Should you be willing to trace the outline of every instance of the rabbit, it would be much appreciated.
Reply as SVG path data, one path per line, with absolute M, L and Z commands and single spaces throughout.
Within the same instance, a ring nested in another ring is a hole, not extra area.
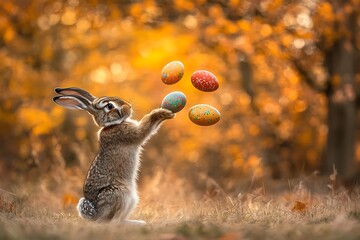
M 129 103 L 118 97 L 95 97 L 83 89 L 72 87 L 68 88 L 56 88 L 55 92 L 60 95 L 54 97 L 53 101 L 60 106 L 71 109 L 81 109 L 87 111 L 92 117 L 97 126 L 101 128 L 98 134 L 99 146 L 98 152 L 89 169 L 84 183 L 83 190 L 84 197 L 79 200 L 77 208 L 80 217 L 93 221 L 100 222 L 105 222 L 116 221 L 122 223 L 145 224 L 145 222 L 140 220 L 128 220 L 128 217 L 138 204 L 139 199 L 137 191 L 137 178 L 140 162 L 140 155 L 142 147 L 151 136 L 155 134 L 164 120 L 171 119 L 176 115 L 169 110 L 160 108 L 153 110 L 139 121 L 131 119 L 132 113 L 132 107 Z

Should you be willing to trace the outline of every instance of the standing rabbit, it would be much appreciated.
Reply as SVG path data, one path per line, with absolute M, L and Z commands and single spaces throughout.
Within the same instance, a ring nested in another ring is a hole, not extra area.
M 86 219 L 96 221 L 105 221 L 116 220 L 122 223 L 146 223 L 143 221 L 131 220 L 127 220 L 128 216 L 135 208 L 139 200 L 137 192 L 137 174 L 140 163 L 140 154 L 142 149 L 142 145 L 157 131 L 164 120 L 173 118 L 175 114 L 168 110 L 164 109 L 156 109 L 142 118 L 139 122 L 131 119 L 132 111 L 131 105 L 125 101 L 117 97 L 103 97 L 97 98 L 86 91 L 75 87 L 68 88 L 56 88 L 55 92 L 61 95 L 54 97 L 53 101 L 61 106 L 71 109 L 80 109 L 85 110 L 92 116 L 94 121 L 101 129 L 99 132 L 99 148 L 98 153 L 91 165 L 86 178 L 83 189 L 84 197 L 80 199 L 77 208 L 80 216 Z

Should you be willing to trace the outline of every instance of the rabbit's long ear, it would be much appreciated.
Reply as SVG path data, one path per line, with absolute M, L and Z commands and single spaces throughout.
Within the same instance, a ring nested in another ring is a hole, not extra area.
M 53 98 L 53 101 L 57 104 L 63 107 L 71 109 L 81 109 L 89 111 L 92 109 L 91 104 L 91 102 L 87 99 L 83 97 L 79 96 L 71 95 L 68 95 L 64 96 L 57 96 Z
M 74 87 L 71 87 L 67 88 L 55 88 L 55 92 L 62 95 L 67 96 L 71 95 L 76 96 L 81 96 L 85 98 L 91 102 L 96 98 L 96 97 L 92 95 L 86 91 L 82 89 Z

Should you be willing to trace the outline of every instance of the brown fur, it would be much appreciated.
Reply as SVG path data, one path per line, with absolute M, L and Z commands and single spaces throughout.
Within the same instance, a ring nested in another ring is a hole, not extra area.
M 103 128 L 99 131 L 99 151 L 92 164 L 88 172 L 84 185 L 84 198 L 80 199 L 78 206 L 78 210 L 81 217 L 91 220 L 98 221 L 109 221 L 115 219 L 120 222 L 126 222 L 126 219 L 136 206 L 138 202 L 137 187 L 136 180 L 140 162 L 140 154 L 142 145 L 157 131 L 162 122 L 175 116 L 171 111 L 164 109 L 156 109 L 146 115 L 138 122 L 134 120 L 130 119 L 132 112 L 131 105 L 122 99 L 115 97 L 107 97 L 97 98 L 82 89 L 74 88 L 58 88 L 54 90 L 61 95 L 54 98 L 54 102 L 66 108 L 81 109 L 88 111 L 92 116 L 97 125 Z M 133 223 L 144 223 L 141 221 L 133 221 Z M 108 106 L 109 103 L 114 106 Z

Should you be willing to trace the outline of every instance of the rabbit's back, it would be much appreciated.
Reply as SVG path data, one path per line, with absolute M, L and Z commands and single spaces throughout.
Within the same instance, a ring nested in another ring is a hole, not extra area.
M 126 187 L 127 191 L 136 191 L 135 187 L 135 183 L 139 166 L 139 162 L 141 149 L 141 144 L 125 141 L 121 141 L 121 135 L 125 134 L 124 131 L 123 126 L 120 125 L 111 129 L 105 129 L 100 132 L 100 144 L 99 151 L 89 170 L 84 186 L 84 191 L 85 197 L 91 199 L 95 198 L 100 191 L 105 188 L 111 186 L 115 186 L 120 189 Z M 126 134 L 132 134 L 130 132 Z M 129 137 L 125 137 L 126 140 Z M 106 142 L 102 139 L 106 139 Z

